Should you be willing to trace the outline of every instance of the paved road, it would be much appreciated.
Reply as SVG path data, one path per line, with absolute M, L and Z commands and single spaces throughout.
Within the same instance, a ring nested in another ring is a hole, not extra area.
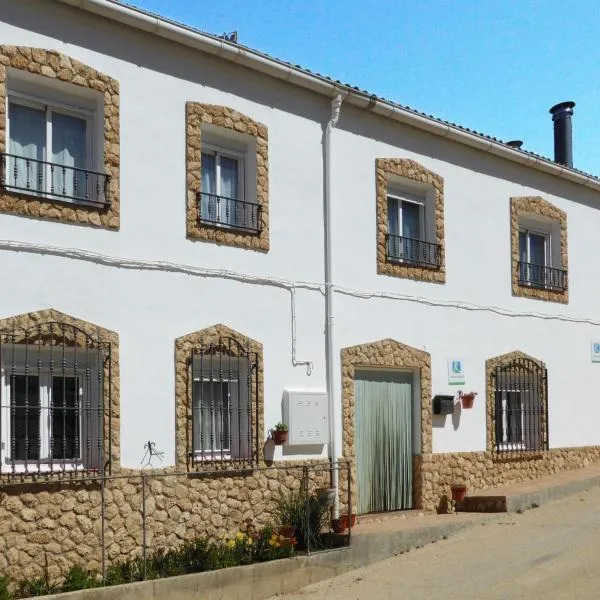
M 566 499 L 518 514 L 505 515 L 492 522 L 476 526 L 451 538 L 305 588 L 293 594 L 278 596 L 276 600 L 405 600 L 539 600 L 600 600 L 600 487 L 591 489 Z

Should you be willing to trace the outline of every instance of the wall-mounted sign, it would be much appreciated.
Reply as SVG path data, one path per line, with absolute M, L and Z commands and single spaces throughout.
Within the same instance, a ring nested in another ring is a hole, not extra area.
M 448 383 L 452 385 L 457 384 L 464 384 L 465 380 L 464 363 L 462 359 L 458 359 L 454 358 L 448 360 Z
M 592 342 L 591 345 L 591 358 L 592 362 L 600 362 L 600 342 Z

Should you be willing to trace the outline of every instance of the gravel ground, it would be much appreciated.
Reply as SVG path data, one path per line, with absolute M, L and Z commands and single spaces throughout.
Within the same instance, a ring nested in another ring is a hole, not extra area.
M 496 520 L 465 531 L 450 538 L 428 546 L 302 589 L 295 593 L 277 596 L 277 600 L 359 600 L 429 600 L 450 599 L 473 600 L 600 600 L 600 486 L 566 499 L 518 514 L 503 515 Z

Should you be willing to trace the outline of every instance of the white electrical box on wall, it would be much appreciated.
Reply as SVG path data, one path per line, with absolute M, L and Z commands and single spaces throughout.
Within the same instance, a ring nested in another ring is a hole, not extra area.
M 283 421 L 288 427 L 288 445 L 325 444 L 329 442 L 328 406 L 327 393 L 321 390 L 299 389 L 285 389 L 283 393 Z

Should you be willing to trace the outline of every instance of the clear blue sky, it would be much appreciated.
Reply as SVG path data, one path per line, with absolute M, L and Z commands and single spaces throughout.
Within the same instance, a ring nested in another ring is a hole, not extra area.
M 242 44 L 362 88 L 436 116 L 506 140 L 523 139 L 525 148 L 552 158 L 553 154 L 552 121 L 547 109 L 559 101 L 576 101 L 574 122 L 574 167 L 600 175 L 600 99 L 600 33 L 598 0 L 336 0 L 128 0 L 131 4 L 214 34 L 237 30 Z

